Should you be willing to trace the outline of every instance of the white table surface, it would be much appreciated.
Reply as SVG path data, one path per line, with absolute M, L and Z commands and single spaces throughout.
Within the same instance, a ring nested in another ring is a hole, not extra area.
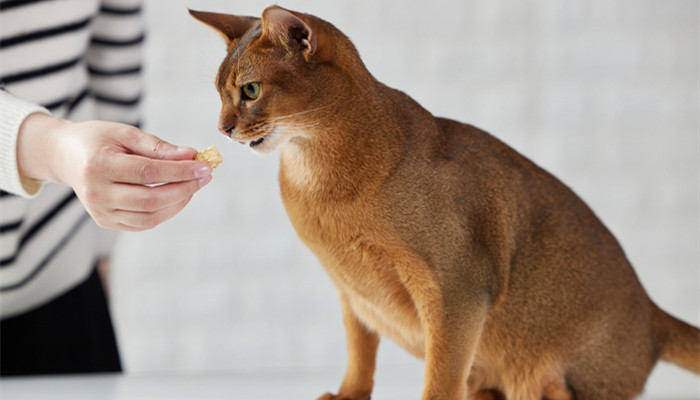
M 224 374 L 143 375 L 113 374 L 73 375 L 40 377 L 0 378 L 0 400 L 186 400 L 250 400 L 295 399 L 314 400 L 324 393 L 336 390 L 341 382 L 343 370 L 330 369 L 323 371 L 308 371 Z M 373 398 L 388 400 L 418 400 L 423 382 L 407 382 L 398 375 L 389 373 L 382 377 L 381 384 L 377 383 Z
M 314 400 L 326 391 L 334 391 L 339 385 L 343 371 L 335 368 L 324 370 L 303 370 L 256 373 L 206 374 L 133 375 L 127 374 L 101 374 L 8 378 L 0 378 L 0 400 L 187 400 L 269 400 L 281 398 L 288 399 Z M 422 388 L 422 374 L 419 370 L 395 367 L 377 373 L 373 400 L 419 400 Z M 643 397 L 639 400 L 676 400 L 676 397 Z M 681 400 L 698 400 L 689 398 Z

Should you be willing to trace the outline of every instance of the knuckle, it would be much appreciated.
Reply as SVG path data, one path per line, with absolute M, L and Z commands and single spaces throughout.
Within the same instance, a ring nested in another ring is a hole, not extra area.
M 149 229 L 153 228 L 158 225 L 162 222 L 159 217 L 157 213 L 147 213 L 143 215 L 142 220 L 140 225 L 145 229 Z
M 157 139 L 154 144 L 152 150 L 152 151 L 154 154 L 158 154 L 162 151 L 165 150 L 165 145 L 166 147 L 167 143 L 159 139 Z
M 152 195 L 147 196 L 143 197 L 139 200 L 140 204 L 140 208 L 145 211 L 155 211 L 159 209 L 160 207 L 160 199 Z
M 83 196 L 84 202 L 89 203 L 87 204 L 99 203 L 101 200 L 101 191 L 91 186 L 87 187 L 83 190 Z
M 115 128 L 117 132 L 117 134 L 121 136 L 122 140 L 127 144 L 134 145 L 138 144 L 141 139 L 141 131 L 133 126 L 125 124 L 115 124 Z
M 98 176 L 102 173 L 103 169 L 103 159 L 99 152 L 95 152 L 87 154 L 82 160 L 81 167 L 83 178 L 87 180 L 93 177 Z
M 157 180 L 157 171 L 155 167 L 151 163 L 147 162 L 143 162 L 138 165 L 137 170 L 137 174 L 141 180 L 147 183 L 157 183 L 156 178 Z

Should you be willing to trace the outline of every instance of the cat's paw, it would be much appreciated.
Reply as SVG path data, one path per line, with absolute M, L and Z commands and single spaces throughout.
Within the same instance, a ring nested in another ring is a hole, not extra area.
M 371 400 L 370 396 L 355 398 L 346 397 L 342 397 L 338 395 L 334 395 L 330 393 L 327 393 L 317 399 L 318 400 Z

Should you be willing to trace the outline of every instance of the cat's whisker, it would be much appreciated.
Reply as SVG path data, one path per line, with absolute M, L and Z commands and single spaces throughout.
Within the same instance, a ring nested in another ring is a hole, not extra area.
M 309 128 L 318 126 L 320 124 L 318 120 L 314 122 L 300 123 L 288 123 L 280 124 L 280 126 L 288 127 L 301 128 Z
M 294 117 L 318 111 L 325 109 L 334 105 L 337 101 L 334 101 L 330 103 L 323 106 L 318 107 L 311 109 L 299 112 L 281 116 L 270 118 L 266 121 L 272 122 L 280 120 Z
M 320 120 L 305 122 L 298 122 L 284 121 L 281 123 L 275 123 L 279 118 L 272 118 L 267 120 L 259 122 L 243 131 L 240 132 L 241 135 L 250 136 L 258 135 L 264 131 L 266 136 L 276 129 L 291 130 L 298 132 L 300 130 L 319 127 L 320 123 Z M 310 112 L 315 110 L 307 110 Z

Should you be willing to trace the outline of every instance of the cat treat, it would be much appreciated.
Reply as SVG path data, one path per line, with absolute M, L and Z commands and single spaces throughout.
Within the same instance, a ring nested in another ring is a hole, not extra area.
M 216 146 L 210 146 L 195 155 L 194 159 L 198 161 L 202 161 L 207 163 L 213 168 L 215 168 L 222 163 L 223 159 Z

